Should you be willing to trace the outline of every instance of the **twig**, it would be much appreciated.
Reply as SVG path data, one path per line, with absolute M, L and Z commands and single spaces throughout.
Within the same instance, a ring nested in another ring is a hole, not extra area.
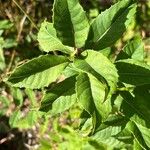
M 7 68 L 5 72 L 5 75 L 7 75 L 7 74 L 10 70 L 12 66 L 12 65 L 16 52 L 17 51 L 13 50 L 10 61 L 10 63 L 9 63 Z
M 21 33 L 23 29 L 24 24 L 26 17 L 26 16 L 25 14 L 20 23 L 19 30 L 17 37 L 17 42 L 21 41 L 20 40 Z
M 20 38 L 23 28 L 26 17 L 26 16 L 25 14 L 21 21 L 19 27 L 19 29 L 16 41 L 17 41 L 17 44 L 20 40 Z M 15 57 L 16 53 L 15 49 L 14 49 L 11 56 L 10 62 L 6 70 L 5 76 L 9 71 L 10 71 L 13 63 L 13 61 Z
M 16 5 L 24 14 L 33 25 L 37 30 L 39 30 L 35 23 L 33 21 L 30 17 L 22 8 L 16 1 L 17 0 L 12 0 Z
M 4 138 L 0 140 L 0 144 L 2 144 L 8 141 L 9 141 L 15 137 L 13 136 L 15 135 L 11 134 L 9 136 Z

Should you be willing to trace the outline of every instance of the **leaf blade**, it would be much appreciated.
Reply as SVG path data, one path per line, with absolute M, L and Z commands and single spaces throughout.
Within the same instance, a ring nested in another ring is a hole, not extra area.
M 66 110 L 70 108 L 76 101 L 75 90 L 75 80 L 76 82 L 75 76 L 68 78 L 61 82 L 57 84 L 56 85 L 55 87 L 47 91 L 42 100 L 40 109 L 41 111 L 50 112 L 51 115 L 55 115 L 56 114 L 61 113 Z
M 71 19 L 73 27 L 75 40 L 75 45 L 78 49 L 79 48 L 83 47 L 87 38 L 89 29 L 89 24 L 88 20 L 86 16 L 86 14 L 83 9 L 79 2 L 79 0 L 71 0 L 73 1 L 67 0 L 69 12 L 70 12 Z
M 91 75 L 84 73 L 82 73 L 78 75 L 77 80 L 76 87 L 76 91 L 78 102 L 81 106 L 82 107 L 93 117 L 95 117 L 95 114 L 98 112 L 102 118 L 101 118 L 102 120 L 106 119 L 106 118 L 110 112 L 111 108 L 110 103 L 110 101 L 103 102 L 105 98 L 105 86 L 99 81 L 94 77 Z M 100 121 L 100 117 L 97 121 L 98 122 Z
M 125 1 L 120 1 L 105 11 L 100 14 L 93 22 L 91 26 L 91 28 L 88 40 L 87 45 L 86 47 L 95 49 L 96 50 L 100 50 L 110 46 L 119 39 L 126 29 L 131 22 L 134 15 L 136 11 L 136 5 L 134 4 L 130 6 L 131 1 L 129 0 L 123 0 Z M 92 46 L 92 47 L 90 46 L 91 44 Z
M 150 67 L 146 64 L 143 62 L 141 62 L 136 60 L 128 59 L 124 59 L 126 60 L 121 60 L 116 62 L 116 68 L 118 69 L 119 79 L 120 81 L 130 84 L 138 86 L 143 85 L 150 84 Z
M 144 43 L 143 43 L 141 38 L 138 38 L 131 41 L 132 42 L 127 43 L 123 49 L 119 54 L 117 57 L 117 59 L 127 59 L 129 58 L 141 61 L 145 60 L 144 59 Z
M 67 7 L 68 6 L 67 1 L 68 0 L 56 0 L 54 1 L 53 10 L 53 20 L 54 26 L 56 30 L 58 38 L 62 41 L 63 44 L 68 45 L 73 47 L 74 45 L 74 37 L 72 27 L 71 19 L 69 13 L 69 11 Z M 62 25 L 63 23 L 63 27 Z
M 41 24 L 41 26 L 40 30 L 38 34 L 38 38 L 39 44 L 43 50 L 44 51 L 46 52 L 58 50 L 62 52 L 70 54 L 72 51 L 72 50 L 62 44 L 57 37 L 55 27 L 54 29 L 53 24 L 45 21 Z
M 104 85 L 105 83 L 106 82 L 107 82 L 110 88 L 110 92 L 112 92 L 113 93 L 116 89 L 116 85 L 118 81 L 118 75 L 117 70 L 114 65 L 113 65 L 109 59 L 102 54 L 98 52 L 91 50 L 86 50 L 81 54 L 83 58 L 79 59 L 81 60 L 77 59 L 74 63 L 74 66 L 82 71 L 88 72 L 89 73 L 93 75 L 98 79 L 103 82 Z M 98 66 L 97 64 L 98 62 Z
M 46 55 L 44 55 L 37 58 L 33 59 L 21 66 L 15 69 L 14 71 L 8 79 L 7 81 L 13 85 L 11 86 L 20 87 L 25 87 L 31 89 L 37 89 L 48 86 L 51 83 L 55 81 L 64 69 L 68 64 L 69 62 L 67 58 L 62 56 Z
M 87 38 L 89 29 L 89 23 L 85 13 L 83 9 L 78 0 L 72 0 L 74 1 L 66 0 L 55 0 L 54 6 L 53 10 L 54 10 L 53 20 L 57 33 L 57 35 L 61 40 L 66 45 L 74 47 L 79 48 L 83 47 Z M 62 23 L 63 25 L 63 26 L 61 25 Z M 69 29 L 69 33 L 68 31 Z

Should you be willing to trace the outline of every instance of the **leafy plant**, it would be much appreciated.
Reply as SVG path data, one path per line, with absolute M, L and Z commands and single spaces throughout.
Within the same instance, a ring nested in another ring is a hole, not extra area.
M 6 65 L 5 62 L 4 53 L 3 49 L 6 48 L 10 48 L 16 45 L 16 43 L 14 39 L 10 38 L 4 39 L 3 36 L 3 32 L 8 29 L 9 29 L 14 25 L 7 20 L 3 20 L 1 21 L 0 22 L 0 72 L 5 69 Z
M 44 52 L 49 53 L 36 58 L 35 58 L 16 68 L 8 78 L 6 82 L 13 87 L 32 89 L 41 89 L 45 91 L 45 93 L 42 99 L 40 108 L 35 110 L 45 112 L 44 116 L 53 116 L 61 113 L 69 109 L 74 105 L 78 105 L 82 110 L 80 119 L 81 123 L 79 127 L 81 134 L 90 136 L 91 144 L 102 149 L 120 149 L 124 148 L 129 149 L 150 149 L 149 122 L 149 104 L 148 99 L 150 95 L 149 90 L 150 78 L 150 66 L 144 62 L 144 45 L 141 39 L 136 39 L 128 43 L 114 61 L 113 61 L 106 57 L 105 52 L 109 46 L 110 47 L 122 36 L 133 19 L 136 12 L 136 4 L 130 0 L 123 0 L 118 2 L 96 17 L 92 23 L 89 23 L 86 13 L 83 9 L 78 0 L 55 0 L 53 10 L 53 21 L 52 23 L 45 21 L 42 24 L 38 36 L 39 45 Z

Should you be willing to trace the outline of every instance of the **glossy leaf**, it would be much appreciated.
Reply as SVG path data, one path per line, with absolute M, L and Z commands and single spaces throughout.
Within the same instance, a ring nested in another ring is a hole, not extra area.
M 104 103 L 105 95 L 105 86 L 93 76 L 89 74 L 83 73 L 82 73 L 77 77 L 76 90 L 78 101 L 78 102 L 81 106 L 83 108 L 93 117 L 94 115 L 95 117 L 96 111 L 100 114 L 101 117 L 99 120 L 102 118 L 103 121 L 106 117 L 107 117 L 111 110 L 110 101 L 105 101 Z
M 89 25 L 88 20 L 84 11 L 78 0 L 71 0 L 73 1 L 67 0 L 55 0 L 54 6 L 53 11 L 54 9 L 54 14 L 53 18 L 54 26 L 55 27 L 57 32 L 57 36 L 61 39 L 63 43 L 67 45 L 72 46 L 79 48 L 83 47 L 87 38 L 88 33 L 89 29 Z
M 79 0 L 71 0 L 73 1 L 67 0 L 69 12 L 70 12 L 71 21 L 73 26 L 74 35 L 75 41 L 75 47 L 80 48 L 84 46 L 86 40 L 88 35 L 89 27 L 88 18 L 87 20 L 86 14 L 83 9 L 81 5 L 79 4 Z
M 136 60 L 143 61 L 144 59 L 144 44 L 140 38 L 136 39 L 135 39 L 127 44 L 120 53 L 117 57 L 117 59 L 126 59 L 131 58 Z
M 149 113 L 149 97 L 150 95 L 148 91 L 149 91 L 149 89 L 145 87 L 137 87 L 132 94 L 134 95 L 131 95 L 131 93 L 129 97 L 129 93 L 130 92 L 121 92 L 121 94 L 123 98 L 123 102 L 121 107 L 120 110 L 123 115 L 124 116 L 128 119 L 126 120 L 131 120 L 127 123 L 126 127 L 132 134 L 134 137 L 134 147 L 138 147 L 140 149 L 147 149 L 147 145 L 148 146 L 146 142 L 147 139 L 144 131 L 143 131 L 144 133 L 142 133 L 142 130 L 144 128 L 144 130 L 147 130 L 148 133 L 149 131 L 149 124 L 150 120 Z M 139 126 L 141 126 L 143 127 L 141 130 L 140 131 Z M 144 136 L 146 139 L 146 140 L 145 141 Z M 144 134 L 143 136 L 141 135 Z
M 136 147 L 138 146 L 139 150 L 141 148 L 143 150 L 149 149 L 148 148 L 142 136 L 141 132 L 137 126 L 136 124 L 138 124 L 134 121 L 131 121 L 127 123 L 126 128 L 130 131 L 128 132 L 132 132 L 131 133 L 136 141 L 137 142 Z
M 46 56 L 41 56 L 37 58 L 33 59 L 26 63 L 21 66 L 17 67 L 8 79 L 8 82 L 11 83 L 12 86 L 19 87 L 24 87 L 32 89 L 37 89 L 48 86 L 48 85 L 56 80 L 64 69 L 68 64 L 68 59 L 65 57 L 61 56 L 45 55 Z
M 82 71 L 92 74 L 94 76 L 99 80 L 105 84 L 105 82 L 107 82 L 110 88 L 111 93 L 112 92 L 116 90 L 116 85 L 118 81 L 118 76 L 117 71 L 115 67 L 107 57 L 100 53 L 95 51 L 90 50 L 86 50 L 88 51 L 83 52 L 81 58 L 75 60 L 74 65 L 78 70 L 79 72 Z
M 46 112 L 50 112 L 51 115 L 54 115 L 62 112 L 68 109 L 76 102 L 75 87 L 75 80 L 76 82 L 75 76 L 68 78 L 65 80 L 57 84 L 56 85 L 56 86 L 46 92 L 43 98 L 41 104 L 41 108 L 39 109 Z
M 139 124 L 135 123 L 138 128 L 140 131 L 143 138 L 145 142 L 149 149 L 150 147 L 150 129 L 147 128 Z
M 120 38 L 127 28 L 130 23 L 132 22 L 134 14 L 135 14 L 136 10 L 136 6 L 135 4 L 131 5 L 130 6 L 131 2 L 130 0 L 122 0 L 115 4 L 111 7 L 105 11 L 100 14 L 93 22 L 91 26 L 90 34 L 89 35 L 88 42 L 86 47 L 89 48 L 91 48 L 97 50 L 103 49 L 110 46 Z
M 67 2 L 67 0 L 56 0 L 54 1 L 53 10 L 53 23 L 57 33 L 58 38 L 62 41 L 63 44 L 68 45 L 73 47 L 74 45 L 74 34 L 72 28 L 72 24 L 70 15 L 67 5 L 68 7 Z
M 63 74 L 66 78 L 76 75 L 80 74 L 79 73 L 79 72 L 75 70 L 73 66 L 75 64 L 71 63 L 65 68 L 64 72 L 63 70 Z
M 138 87 L 140 88 L 135 89 L 133 93 L 131 94 L 130 92 L 124 91 L 120 92 L 120 96 L 121 95 L 123 99 L 121 103 L 121 106 L 119 110 L 124 116 L 131 120 L 131 116 L 132 117 L 135 115 L 136 115 L 142 119 L 145 120 L 146 123 L 149 123 L 150 122 L 150 118 L 149 114 L 150 116 L 149 105 L 149 97 L 150 95 L 148 91 L 150 90 L 148 88 L 147 90 L 144 88 L 142 88 Z M 137 121 L 138 120 L 140 120 L 136 118 L 138 117 L 134 117 L 133 119 Z M 141 121 L 140 122 L 141 124 Z
M 135 88 L 133 94 L 134 92 L 134 96 L 135 102 L 134 107 L 136 107 L 136 108 L 140 113 L 143 119 L 148 123 L 150 122 L 150 108 L 149 110 L 150 106 L 149 100 L 150 96 L 150 91 L 149 93 L 150 87 L 146 86 L 140 86 Z
M 124 59 L 126 60 L 121 60 L 116 62 L 116 68 L 118 69 L 119 79 L 121 81 L 129 84 L 136 85 L 136 86 L 150 84 L 150 66 L 149 66 L 143 62 L 141 62 L 136 60 L 128 59 Z
M 65 53 L 70 53 L 72 52 L 70 48 L 63 45 L 59 39 L 57 37 L 55 27 L 54 29 L 53 24 L 48 22 L 44 21 L 41 26 L 40 30 L 38 34 L 38 38 L 39 44 L 43 50 L 44 51 L 46 52 L 53 51 L 57 50 Z
M 124 146 L 126 144 L 124 143 L 121 141 L 120 141 L 116 138 L 114 137 L 121 131 L 121 127 L 117 126 L 116 127 L 110 126 L 110 127 L 103 129 L 92 136 L 92 140 L 93 139 L 99 143 L 103 143 L 105 145 L 109 148 L 111 149 L 116 148 L 120 148 Z

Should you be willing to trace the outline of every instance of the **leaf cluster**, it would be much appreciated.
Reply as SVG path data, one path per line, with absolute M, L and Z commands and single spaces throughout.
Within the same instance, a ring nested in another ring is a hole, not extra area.
M 121 37 L 128 27 L 131 24 L 136 12 L 136 4 L 130 0 L 123 0 L 118 2 L 100 14 L 90 23 L 89 20 L 78 0 L 55 0 L 53 7 L 53 19 L 52 23 L 45 21 L 41 24 L 40 30 L 38 34 L 38 39 L 41 50 L 47 53 L 31 60 L 15 69 L 6 81 L 11 86 L 20 88 L 44 90 L 45 93 L 41 101 L 41 105 L 36 111 L 40 113 L 43 112 L 45 116 L 54 116 L 63 112 L 69 109 L 75 105 L 79 106 L 82 111 L 80 118 L 81 122 L 79 128 L 82 135 L 89 135 L 88 143 L 91 143 L 86 146 L 94 149 L 120 149 L 124 148 L 129 149 L 150 149 L 150 133 L 149 124 L 150 120 L 149 115 L 149 104 L 148 100 L 150 95 L 149 91 L 150 87 L 150 66 L 145 61 L 144 45 L 141 38 L 136 38 L 126 44 L 120 53 L 113 60 L 104 53 Z

